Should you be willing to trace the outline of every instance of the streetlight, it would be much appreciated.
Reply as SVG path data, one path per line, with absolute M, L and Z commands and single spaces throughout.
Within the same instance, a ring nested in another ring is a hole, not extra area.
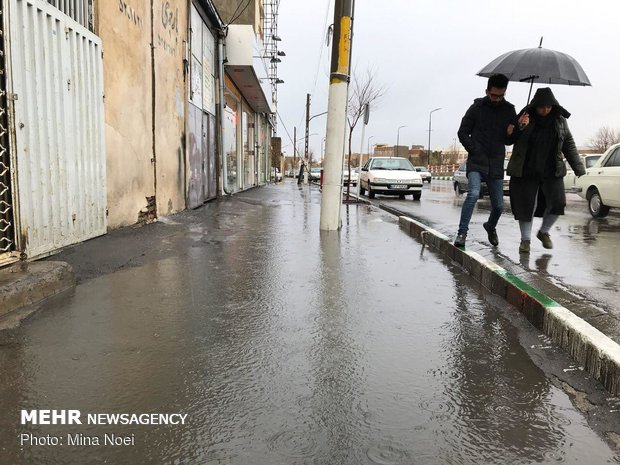
M 399 138 L 399 132 L 401 128 L 408 127 L 405 125 L 401 125 L 397 130 L 397 143 L 395 149 L 395 155 L 396 157 L 398 155 L 397 150 L 398 152 Z
M 327 114 L 327 111 L 319 113 L 313 116 L 309 116 L 310 101 L 310 94 L 307 94 L 306 118 L 306 122 L 305 151 L 304 158 L 306 163 L 310 164 L 310 160 L 308 158 L 308 153 L 309 125 L 311 120 L 316 117 Z M 303 182 L 304 184 L 308 184 L 308 172 L 309 166 L 307 166 L 305 170 L 304 169 Z M 297 181 L 300 183 L 300 180 Z
M 370 158 L 371 155 L 370 150 L 370 140 L 374 138 L 374 136 L 370 136 L 368 139 L 367 145 L 367 149 L 368 157 Z M 360 166 L 361 164 L 361 159 L 360 161 Z
M 428 133 L 429 131 L 428 144 L 427 167 L 427 169 L 429 165 L 430 167 L 431 144 L 431 121 L 432 113 L 436 111 L 441 110 L 441 108 L 437 108 L 429 112 L 429 128 Z

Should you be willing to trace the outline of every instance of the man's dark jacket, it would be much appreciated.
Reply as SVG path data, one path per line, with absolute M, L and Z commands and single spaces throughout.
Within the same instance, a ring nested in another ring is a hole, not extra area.
M 488 97 L 475 99 L 462 119 L 458 132 L 459 140 L 468 153 L 466 172 L 478 172 L 490 179 L 504 179 L 504 170 L 505 145 L 512 145 L 516 138 L 518 130 L 514 105 L 504 100 L 495 106 Z M 509 124 L 515 125 L 513 135 L 509 137 L 506 132 Z

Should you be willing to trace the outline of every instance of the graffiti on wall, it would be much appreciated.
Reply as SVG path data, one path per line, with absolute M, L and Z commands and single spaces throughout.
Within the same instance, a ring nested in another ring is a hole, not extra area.
M 163 4 L 162 15 L 162 25 L 168 32 L 171 36 L 173 32 L 178 36 L 179 31 L 178 26 L 178 19 L 179 15 L 178 6 L 174 11 L 172 8 L 169 1 L 167 1 Z
M 162 1 L 162 6 L 161 23 L 163 27 L 163 33 L 161 32 L 157 34 L 158 46 L 164 49 L 170 56 L 175 56 L 177 51 L 179 35 L 179 11 L 178 7 L 174 8 L 170 3 L 170 1 Z
M 139 16 L 134 8 L 126 2 L 122 0 L 119 0 L 119 10 L 122 15 L 129 19 L 132 23 L 142 29 L 144 25 L 143 18 Z

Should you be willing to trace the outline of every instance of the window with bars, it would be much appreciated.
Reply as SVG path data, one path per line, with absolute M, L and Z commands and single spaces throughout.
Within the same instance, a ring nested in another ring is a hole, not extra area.
M 94 0 L 47 0 L 47 2 L 91 31 L 94 31 L 93 10 L 93 6 Z

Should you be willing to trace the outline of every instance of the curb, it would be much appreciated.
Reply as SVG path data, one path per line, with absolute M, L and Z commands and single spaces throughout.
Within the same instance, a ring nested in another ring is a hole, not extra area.
M 506 270 L 475 252 L 455 247 L 447 236 L 389 207 L 379 206 L 383 209 L 398 216 L 400 228 L 406 231 L 409 235 L 434 248 L 460 265 L 475 279 L 491 292 L 499 296 L 518 309 L 529 321 L 574 358 L 576 362 L 601 383 L 612 394 L 616 396 L 620 395 L 620 345 L 563 306 Z
M 21 262 L 0 270 L 0 318 L 5 317 L 12 312 L 36 303 L 74 287 L 76 282 L 72 267 L 67 262 L 53 261 Z

